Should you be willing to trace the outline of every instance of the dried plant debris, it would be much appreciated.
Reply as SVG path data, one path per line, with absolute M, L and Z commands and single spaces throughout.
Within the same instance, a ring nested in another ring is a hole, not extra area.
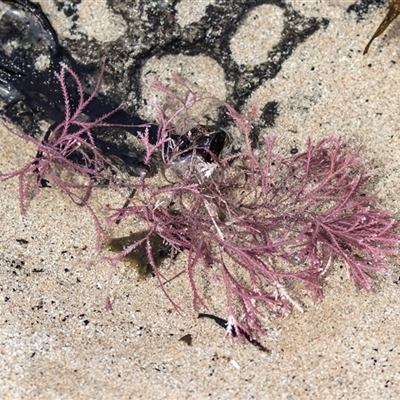
M 385 17 L 384 19 L 368 43 L 364 50 L 363 54 L 365 55 L 368 51 L 370 46 L 375 39 L 381 35 L 398 16 L 400 13 L 400 0 L 391 0 L 391 1 L 388 12 Z

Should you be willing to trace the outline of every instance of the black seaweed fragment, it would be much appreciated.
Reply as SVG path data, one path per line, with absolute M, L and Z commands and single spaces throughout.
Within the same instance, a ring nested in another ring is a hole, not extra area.
M 199 313 L 197 318 L 208 318 L 214 320 L 217 324 L 225 329 L 227 329 L 228 325 L 228 321 L 225 320 L 219 317 L 215 316 L 211 314 Z M 249 343 L 255 346 L 261 351 L 270 353 L 270 350 L 268 349 L 259 342 L 256 340 L 252 338 L 245 332 L 241 330 L 240 333 Z M 233 337 L 237 337 L 237 333 L 234 327 L 232 327 L 232 335 Z

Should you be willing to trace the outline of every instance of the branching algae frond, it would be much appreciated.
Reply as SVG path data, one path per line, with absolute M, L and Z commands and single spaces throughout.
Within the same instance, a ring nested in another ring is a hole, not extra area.
M 370 46 L 375 39 L 383 33 L 385 32 L 385 31 L 388 27 L 397 17 L 400 13 L 400 0 L 392 0 L 387 14 L 370 40 L 365 48 L 364 53 L 363 51 L 364 56 L 368 51 Z
M 192 90 L 182 96 L 179 85 L 176 92 L 156 81 L 154 87 L 159 88 L 170 97 L 163 103 L 154 105 L 159 117 L 159 135 L 156 145 L 149 144 L 147 132 L 139 135 L 145 150 L 144 163 L 155 157 L 160 160 L 163 179 L 152 181 L 146 175 L 129 181 L 129 189 L 136 194 L 130 198 L 126 206 L 109 209 L 108 225 L 121 221 L 147 226 L 147 233 L 136 240 L 131 240 L 115 255 L 103 258 L 111 263 L 106 298 L 107 309 L 111 310 L 110 281 L 118 262 L 145 244 L 145 263 L 150 264 L 159 285 L 176 310 L 181 310 L 168 293 L 166 286 L 177 275 L 164 270 L 154 259 L 159 249 L 153 245 L 151 235 L 157 234 L 160 241 L 171 247 L 171 257 L 185 253 L 181 260 L 186 263 L 179 275 L 187 278 L 193 293 L 193 308 L 198 311 L 211 309 L 203 287 L 204 278 L 225 294 L 227 307 L 225 328 L 228 336 L 250 339 L 254 345 L 255 335 L 265 333 L 264 321 L 272 314 L 283 315 L 293 308 L 303 310 L 298 290 L 303 285 L 315 300 L 322 297 L 327 271 L 342 263 L 359 286 L 369 289 L 374 275 L 389 268 L 386 256 L 396 253 L 400 236 L 398 223 L 388 211 L 375 208 L 376 196 L 365 194 L 365 185 L 369 179 L 367 167 L 358 150 L 351 149 L 337 137 L 330 137 L 313 144 L 309 138 L 305 152 L 284 157 L 275 150 L 275 138 L 264 134 L 263 149 L 253 150 L 250 137 L 256 108 L 243 117 L 226 103 L 226 111 L 243 137 L 241 149 L 234 153 L 219 152 L 219 146 L 213 151 L 209 143 L 223 143 L 223 136 L 210 132 L 205 140 L 197 140 L 197 131 L 203 132 L 201 127 L 190 131 L 193 135 L 173 136 L 178 133 L 173 124 L 181 117 L 190 122 L 189 109 L 200 100 Z M 203 156 L 209 156 L 210 162 Z

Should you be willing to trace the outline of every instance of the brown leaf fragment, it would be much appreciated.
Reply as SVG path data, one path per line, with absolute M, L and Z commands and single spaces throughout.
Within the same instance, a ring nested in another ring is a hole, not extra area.
M 392 0 L 387 14 L 382 22 L 368 43 L 364 50 L 363 55 L 365 55 L 368 51 L 371 44 L 374 40 L 376 38 L 382 34 L 388 27 L 397 17 L 400 13 L 400 0 Z

